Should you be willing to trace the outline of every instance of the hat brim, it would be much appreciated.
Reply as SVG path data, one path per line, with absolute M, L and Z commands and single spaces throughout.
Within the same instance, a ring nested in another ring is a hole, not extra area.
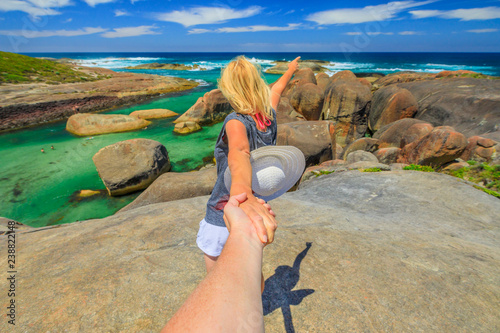
M 276 198 L 287 192 L 291 188 L 295 185 L 302 175 L 305 169 L 305 158 L 301 150 L 293 146 L 264 146 L 251 152 L 250 161 L 252 165 L 257 160 L 261 158 L 270 156 L 275 157 L 280 160 L 285 176 L 284 180 L 279 185 L 274 193 L 267 196 L 263 196 L 256 193 L 255 195 L 263 200 L 268 201 Z M 231 185 L 231 174 L 228 166 L 224 173 L 224 182 L 228 191 L 230 191 Z M 257 176 L 253 167 L 252 166 L 252 176 L 254 180 Z

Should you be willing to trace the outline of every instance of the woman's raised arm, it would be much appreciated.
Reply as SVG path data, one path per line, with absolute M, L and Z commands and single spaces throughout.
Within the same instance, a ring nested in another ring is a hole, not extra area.
M 295 59 L 288 64 L 288 69 L 276 82 L 271 89 L 271 105 L 276 111 L 283 91 L 295 72 L 298 68 L 298 61 L 300 58 L 300 56 Z

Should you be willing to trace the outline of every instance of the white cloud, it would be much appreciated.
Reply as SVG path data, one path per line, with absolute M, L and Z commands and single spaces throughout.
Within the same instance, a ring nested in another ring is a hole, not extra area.
M 424 10 L 410 11 L 414 18 L 421 19 L 419 18 L 438 17 L 448 19 L 460 19 L 461 21 L 482 20 L 500 19 L 500 7 L 491 6 L 491 7 L 478 8 L 449 10 L 445 11 L 439 10 Z
M 385 32 L 367 32 L 366 34 L 370 36 L 385 35 L 393 35 L 393 33 L 391 32 L 383 33 Z
M 227 27 L 210 30 L 211 29 L 195 29 L 189 30 L 189 34 L 213 33 L 228 33 L 251 32 L 275 31 L 284 31 L 297 30 L 302 24 L 289 24 L 284 27 L 273 26 L 259 25 L 239 27 Z
M 115 13 L 115 17 L 124 16 L 128 16 L 130 15 L 127 11 L 123 10 L 115 10 L 114 13 Z
M 84 0 L 82 1 L 86 2 L 89 6 L 94 7 L 99 4 L 103 4 L 112 2 L 115 0 Z
M 64 19 L 63 23 L 68 23 L 72 22 L 72 18 L 69 18 L 65 20 Z
M 383 35 L 392 35 L 395 33 L 389 32 L 386 33 L 382 32 L 366 32 L 366 35 L 372 36 Z M 354 36 L 362 35 L 364 33 L 360 31 L 357 32 L 349 32 L 345 33 L 345 35 Z
M 154 26 L 139 26 L 137 27 L 130 27 L 116 28 L 112 30 L 114 31 L 108 31 L 100 35 L 103 37 L 108 38 L 109 38 L 132 37 L 144 35 L 155 35 L 160 33 L 156 31 L 151 30 L 157 28 Z
M 349 8 L 329 10 L 313 13 L 306 17 L 306 20 L 313 21 L 321 25 L 340 24 L 353 24 L 377 21 L 382 21 L 392 19 L 399 13 L 407 9 L 428 4 L 437 1 L 435 0 L 418 2 L 416 1 L 395 1 L 384 4 L 372 6 L 367 6 L 363 8 Z
M 285 13 L 283 14 L 286 15 L 291 14 L 295 12 L 295 10 L 292 10 L 288 11 Z
M 100 27 L 86 27 L 86 28 L 75 30 L 42 30 L 38 31 L 34 30 L 0 30 L 0 35 L 15 36 L 21 36 L 27 38 L 31 38 L 52 37 L 56 36 L 65 37 L 72 37 L 77 36 L 94 34 L 103 32 L 107 30 Z
M 404 31 L 397 33 L 400 35 L 423 35 L 423 33 L 422 32 L 414 31 Z
M 207 29 L 200 29 L 194 28 L 196 29 L 192 29 L 188 31 L 188 34 L 198 34 L 214 32 L 214 31 Z
M 159 13 L 154 16 L 159 20 L 178 23 L 187 27 L 204 24 L 216 24 L 223 23 L 229 20 L 249 17 L 258 14 L 264 9 L 258 6 L 253 6 L 246 9 L 240 10 L 235 10 L 231 8 L 219 7 L 196 7 L 188 10 L 174 11 L 166 13 Z
M 29 2 L 38 7 L 42 8 L 46 8 L 63 7 L 72 4 L 70 0 L 30 0 L 26 1 Z
M 139 26 L 137 27 L 132 27 L 116 28 L 111 31 L 100 27 L 88 27 L 76 30 L 38 30 L 40 31 L 32 30 L 0 30 L 0 35 L 13 36 L 21 36 L 27 38 L 56 37 L 54 36 L 63 37 L 70 37 L 94 34 L 101 33 L 102 37 L 110 38 L 139 36 L 144 35 L 154 35 L 160 33 L 152 30 L 157 28 L 154 26 Z
M 418 10 L 416 11 L 410 11 L 414 18 L 425 18 L 438 16 L 443 12 L 439 10 Z
M 467 32 L 474 33 L 487 33 L 496 32 L 500 30 L 498 29 L 474 29 L 470 30 L 467 30 Z
M 54 9 L 67 6 L 72 5 L 70 0 L 7 0 L 0 0 L 0 11 L 4 12 L 15 11 L 21 11 L 26 13 L 33 17 L 45 16 L 54 15 L 58 15 L 62 13 Z
M 134 3 L 141 1 L 145 1 L 143 0 L 130 0 L 131 4 L 136 4 Z

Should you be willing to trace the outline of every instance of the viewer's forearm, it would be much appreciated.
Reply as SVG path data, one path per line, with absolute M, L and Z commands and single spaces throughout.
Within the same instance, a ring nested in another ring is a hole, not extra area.
M 213 279 L 223 287 L 222 296 L 214 305 L 221 312 L 217 312 L 222 316 L 218 320 L 223 323 L 228 332 L 244 331 L 259 332 L 263 332 L 263 314 L 261 294 L 261 280 L 263 249 L 264 245 L 260 240 L 254 231 L 251 236 L 240 235 L 235 232 L 231 234 L 225 246 L 218 263 L 214 270 L 217 269 L 214 273 Z M 235 300 L 230 302 L 226 302 L 229 299 Z
M 263 245 L 255 233 L 249 234 L 236 231 L 231 233 L 218 261 L 213 269 L 192 294 L 182 307 L 169 322 L 162 332 L 234 332 L 241 331 L 260 332 L 264 331 L 262 312 L 261 289 L 261 274 L 263 250 Z

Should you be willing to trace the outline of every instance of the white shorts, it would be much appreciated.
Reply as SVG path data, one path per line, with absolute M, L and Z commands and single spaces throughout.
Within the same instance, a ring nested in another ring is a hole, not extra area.
M 220 255 L 229 235 L 228 229 L 224 225 L 224 227 L 214 225 L 207 223 L 204 218 L 200 223 L 200 227 L 197 236 L 197 240 L 196 242 L 199 248 L 206 254 L 210 256 L 218 257 Z

